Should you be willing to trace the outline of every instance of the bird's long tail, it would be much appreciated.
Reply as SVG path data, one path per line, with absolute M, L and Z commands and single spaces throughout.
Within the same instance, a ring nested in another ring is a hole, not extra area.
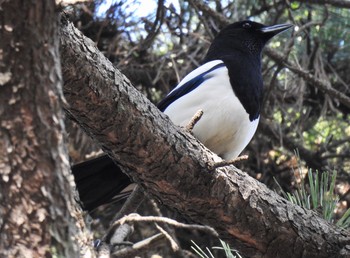
M 109 156 L 105 155 L 100 157 L 83 162 L 73 166 L 72 170 L 75 180 L 77 189 L 79 193 L 80 199 L 84 210 L 91 211 L 103 204 L 109 203 L 125 189 L 129 185 L 132 183 L 128 176 L 122 172 L 120 168 L 113 161 Z

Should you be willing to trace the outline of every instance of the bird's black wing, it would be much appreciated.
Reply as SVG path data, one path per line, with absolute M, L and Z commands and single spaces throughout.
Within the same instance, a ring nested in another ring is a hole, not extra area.
M 219 63 L 208 70 L 198 75 L 177 88 L 168 94 L 157 106 L 158 107 L 160 111 L 164 112 L 168 106 L 169 106 L 178 99 L 190 92 L 192 91 L 200 85 L 207 79 L 209 78 L 207 75 L 214 70 L 224 66 L 226 65 L 223 63 Z

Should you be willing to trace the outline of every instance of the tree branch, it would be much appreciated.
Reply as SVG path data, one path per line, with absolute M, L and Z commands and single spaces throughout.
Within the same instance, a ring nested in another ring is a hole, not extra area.
M 201 143 L 188 133 L 173 125 L 171 121 L 134 88 L 126 77 L 119 72 L 95 47 L 92 41 L 86 38 L 70 24 L 63 22 L 61 28 L 61 52 L 64 81 L 64 92 L 68 103 L 66 109 L 70 116 L 77 121 L 91 137 L 101 144 L 102 148 L 120 164 L 122 169 L 146 190 L 153 197 L 196 222 L 213 227 L 223 240 L 230 242 L 236 248 L 249 257 L 285 257 L 286 252 L 291 257 L 344 257 L 350 253 L 347 247 L 350 241 L 348 233 L 337 228 L 318 217 L 316 213 L 308 211 L 290 203 L 265 186 L 233 166 L 219 168 L 211 172 L 208 167 L 211 162 L 220 160 L 217 156 L 204 147 Z
M 188 0 L 189 4 L 195 7 L 195 9 L 198 9 L 203 12 L 204 15 L 202 16 L 207 16 L 211 17 L 217 21 L 217 22 L 223 26 L 225 26 L 229 24 L 229 22 L 227 18 L 220 13 L 212 9 L 206 4 L 202 1 L 198 0 Z
M 350 8 L 350 1 L 346 0 L 296 0 L 297 2 L 311 4 L 316 4 L 323 5 L 328 4 L 335 7 L 344 8 Z
M 270 48 L 265 48 L 264 53 L 276 62 L 286 67 L 291 71 L 298 75 L 313 86 L 322 90 L 331 96 L 339 100 L 339 102 L 350 108 L 350 97 L 349 97 L 333 88 L 330 84 L 317 78 L 311 74 L 307 71 L 298 67 L 290 62 L 282 55 L 275 51 Z M 229 22 L 228 19 L 221 14 L 214 11 L 210 7 L 199 0 L 189 0 L 190 4 L 195 6 L 203 12 L 204 14 L 214 18 L 217 22 L 223 26 L 227 26 Z M 350 2 L 346 1 L 328 0 L 319 1 L 315 0 L 309 2 L 320 3 L 320 2 L 327 3 L 335 3 L 348 5 L 348 9 L 350 6 Z
M 281 64 L 285 67 L 286 67 L 293 72 L 315 87 L 325 92 L 330 96 L 335 98 L 339 100 L 339 102 L 350 108 L 350 97 L 335 89 L 326 81 L 323 81 L 317 78 L 304 69 L 300 68 L 293 64 L 289 61 L 283 56 L 277 52 L 269 48 L 265 48 L 265 54 L 267 55 L 273 60 L 277 63 Z

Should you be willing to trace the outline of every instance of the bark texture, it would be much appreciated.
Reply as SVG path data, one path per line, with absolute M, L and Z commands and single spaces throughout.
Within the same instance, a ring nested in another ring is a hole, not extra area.
M 61 55 L 63 63 L 64 93 L 69 104 L 66 108 L 71 117 L 79 123 L 91 137 L 100 143 L 103 149 L 118 161 L 123 169 L 150 194 L 161 202 L 197 222 L 214 227 L 219 233 L 221 238 L 229 242 L 247 257 L 350 257 L 350 238 L 348 233 L 337 228 L 318 217 L 316 213 L 308 211 L 290 203 L 270 190 L 265 186 L 233 166 L 217 169 L 210 172 L 208 164 L 219 158 L 208 150 L 192 136 L 172 124 L 170 120 L 164 115 L 130 84 L 129 80 L 117 70 L 111 64 L 94 46 L 93 42 L 86 38 L 70 24 L 63 20 L 61 31 Z
M 72 217 L 78 214 L 74 207 L 74 203 L 67 151 L 64 144 L 64 128 L 62 107 L 62 83 L 59 53 L 58 20 L 54 0 L 46 0 L 28 1 L 12 0 L 1 3 L 0 8 L 0 135 L 1 142 L 0 147 L 0 257 L 50 257 L 55 254 L 61 257 L 77 257 L 79 253 L 77 241 L 81 235 L 81 225 Z

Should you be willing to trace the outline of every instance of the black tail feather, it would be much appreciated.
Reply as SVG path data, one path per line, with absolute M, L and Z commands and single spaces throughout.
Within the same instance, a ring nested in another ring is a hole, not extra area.
M 91 211 L 103 204 L 109 203 L 116 196 L 126 187 L 132 183 L 128 176 L 122 172 L 120 168 L 113 161 L 109 156 L 105 155 L 100 157 L 77 164 L 72 167 L 72 171 L 75 179 L 76 185 L 84 210 Z

